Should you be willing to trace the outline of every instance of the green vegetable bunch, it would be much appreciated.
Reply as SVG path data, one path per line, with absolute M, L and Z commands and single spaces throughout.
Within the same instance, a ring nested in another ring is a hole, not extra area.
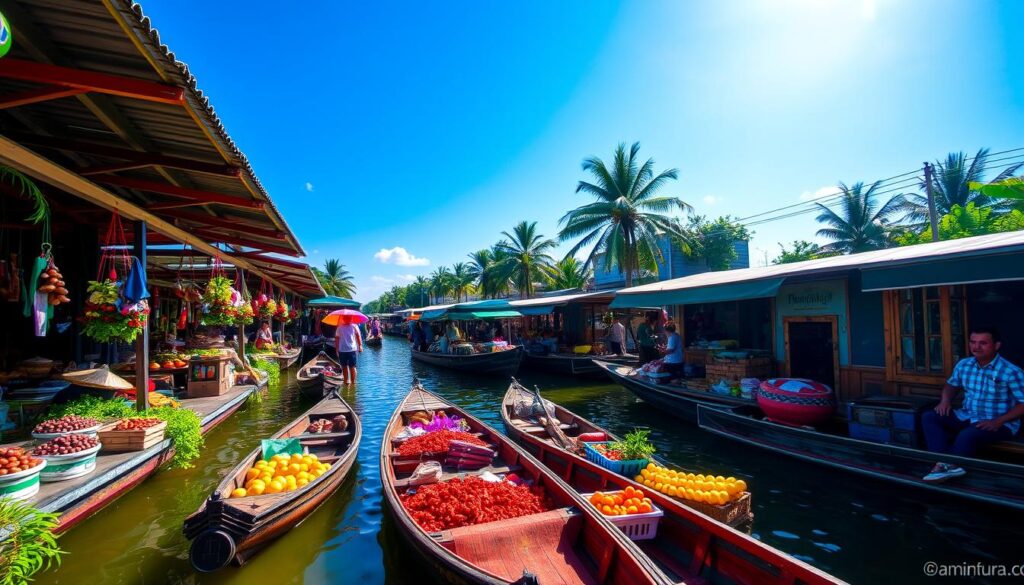
M 280 381 L 280 364 L 275 360 L 267 360 L 255 357 L 251 361 L 254 368 L 264 372 L 269 376 L 268 385 L 276 387 Z
M 237 317 L 237 311 L 232 302 L 232 282 L 224 276 L 215 276 L 209 281 L 203 294 L 204 311 L 202 321 L 206 325 L 230 325 L 235 324 Z
M 57 543 L 53 530 L 59 525 L 58 514 L 43 512 L 26 503 L 5 498 L 0 500 L 0 585 L 20 585 L 29 581 L 32 575 L 41 570 L 60 565 L 60 555 L 64 553 Z
M 622 440 L 611 443 L 608 448 L 619 451 L 625 460 L 636 460 L 649 458 L 656 450 L 655 446 L 648 440 L 651 430 L 636 430 L 626 434 Z

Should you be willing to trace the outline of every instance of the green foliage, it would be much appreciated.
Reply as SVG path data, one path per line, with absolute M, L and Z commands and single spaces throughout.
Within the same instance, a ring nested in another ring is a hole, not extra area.
M 327 259 L 325 263 L 323 271 L 313 266 L 311 269 L 325 291 L 327 295 L 337 296 L 342 298 L 351 299 L 356 291 L 356 288 L 351 275 L 337 259 Z
M 268 385 L 276 387 L 280 382 L 280 364 L 275 360 L 268 360 L 257 357 L 252 357 L 251 360 L 254 369 L 262 371 L 269 376 Z
M 583 263 L 578 261 L 575 257 L 570 256 L 559 261 L 547 269 L 547 285 L 553 290 L 578 289 L 583 289 L 592 275 L 592 271 Z
M 691 216 L 684 231 L 685 237 L 683 243 L 676 239 L 672 240 L 677 245 L 689 243 L 690 251 L 688 255 L 692 258 L 702 259 L 712 271 L 728 270 L 738 255 L 735 248 L 735 241 L 749 241 L 751 234 L 745 227 L 730 216 L 720 217 L 713 221 L 708 221 L 705 216 Z
M 644 271 L 657 273 L 657 262 L 662 257 L 656 238 L 662 233 L 674 236 L 687 248 L 688 242 L 677 221 L 666 214 L 672 211 L 689 212 L 692 208 L 677 197 L 657 196 L 658 192 L 668 181 L 678 179 L 678 170 L 671 169 L 655 174 L 653 158 L 641 164 L 638 159 L 639 143 L 633 143 L 628 152 L 624 143 L 617 147 L 610 166 L 596 156 L 583 160 L 582 169 L 592 175 L 593 182 L 579 181 L 575 190 L 592 196 L 596 201 L 567 212 L 559 221 L 563 227 L 558 237 L 562 240 L 578 239 L 577 243 L 567 252 L 566 257 L 573 256 L 581 249 L 592 246 L 585 264 L 592 266 L 596 257 L 602 254 L 605 270 L 617 268 L 624 274 L 626 286 L 631 286 L 634 278 Z
M 781 264 L 797 262 L 815 259 L 830 255 L 822 252 L 821 247 L 817 244 L 812 242 L 801 240 L 796 240 L 792 242 L 792 249 L 787 249 L 785 245 L 779 243 L 780 249 L 780 254 L 771 262 L 774 264 Z
M 876 182 L 868 187 L 859 182 L 849 186 L 839 182 L 839 201 L 834 210 L 820 203 L 815 204 L 821 211 L 816 220 L 828 226 L 817 231 L 817 235 L 832 241 L 820 249 L 827 253 L 849 254 L 885 248 L 890 244 L 888 219 L 906 203 L 903 195 L 896 195 L 883 204 L 879 205 L 877 190 L 881 182 Z
M 201 432 L 201 420 L 195 412 L 189 409 L 164 406 L 147 410 L 144 415 L 160 418 L 168 423 L 164 435 L 173 440 L 175 454 L 170 467 L 179 468 L 188 468 L 192 467 L 191 461 L 199 456 L 204 444 L 204 439 Z
M 175 454 L 172 463 L 172 467 L 184 468 L 191 467 L 190 461 L 198 456 L 204 443 L 201 433 L 201 421 L 196 413 L 188 409 L 165 406 L 147 410 L 143 415 L 157 417 L 168 422 L 165 435 L 174 441 Z M 136 417 L 140 415 L 129 403 L 122 399 L 107 399 L 94 396 L 84 396 L 75 400 L 59 405 L 52 406 L 47 413 L 46 418 L 56 418 L 67 414 L 71 414 L 105 420 Z
M 507 257 L 495 264 L 495 271 L 498 276 L 514 283 L 522 298 L 532 298 L 535 283 L 543 280 L 546 272 L 554 262 L 549 254 L 557 245 L 554 240 L 547 239 L 537 231 L 537 222 L 522 221 L 513 228 L 512 232 L 501 232 L 505 239 L 498 244 Z
M 971 201 L 965 208 L 955 204 L 949 213 L 943 215 L 938 222 L 940 240 L 949 240 L 994 233 L 1014 231 L 1024 229 L 1024 212 L 1014 209 L 1002 214 L 997 213 L 992 207 L 982 207 Z M 905 232 L 895 239 L 899 245 L 909 245 L 932 242 L 932 233 L 930 227 L 919 233 Z
M 626 434 L 623 439 L 612 443 L 608 448 L 621 452 L 623 459 L 628 460 L 646 459 L 656 451 L 655 446 L 648 440 L 651 430 L 636 430 Z
M 0 585 L 20 585 L 31 580 L 31 576 L 41 570 L 60 565 L 60 555 L 64 553 L 59 546 L 53 531 L 59 525 L 58 514 L 43 512 L 26 503 L 4 498 L 0 500 Z
M 988 197 L 995 199 L 1005 199 L 1024 200 L 1024 177 L 1011 177 L 1002 181 L 985 184 L 978 182 L 970 182 L 969 186 L 971 190 L 977 191 Z
M 36 224 L 49 219 L 50 213 L 49 204 L 38 187 L 28 176 L 13 168 L 6 166 L 0 165 L 0 181 L 12 184 L 20 191 L 22 195 L 30 199 L 33 204 L 33 211 L 26 220 Z

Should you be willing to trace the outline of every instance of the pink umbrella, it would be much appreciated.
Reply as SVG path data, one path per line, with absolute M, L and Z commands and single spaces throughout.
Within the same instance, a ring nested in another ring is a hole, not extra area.
M 367 316 L 359 311 L 351 309 L 340 309 L 332 312 L 323 318 L 321 322 L 327 325 L 334 326 L 345 324 L 358 324 L 365 323 L 369 320 Z

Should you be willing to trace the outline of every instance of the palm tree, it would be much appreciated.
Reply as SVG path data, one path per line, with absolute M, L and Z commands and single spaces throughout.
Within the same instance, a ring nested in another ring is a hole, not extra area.
M 548 252 L 556 247 L 556 242 L 538 233 L 536 227 L 537 222 L 522 221 L 513 228 L 512 233 L 502 232 L 505 239 L 501 244 L 503 251 L 509 256 L 496 265 L 496 273 L 509 279 L 515 284 L 522 298 L 530 298 L 534 291 L 534 282 L 543 279 L 546 272 L 554 262 Z
M 434 296 L 434 302 L 442 302 L 452 290 L 452 277 L 451 273 L 447 267 L 439 267 L 431 274 L 429 282 L 429 289 Z
M 488 285 L 492 298 L 506 297 L 510 294 L 512 285 L 509 271 L 505 269 L 512 254 L 507 250 L 508 244 L 505 240 L 501 240 L 492 246 L 490 250 L 492 260 L 490 265 L 486 274 Z
M 548 270 L 548 283 L 552 290 L 577 289 L 583 289 L 586 285 L 591 276 L 591 272 L 585 264 L 580 262 L 574 257 L 570 256 L 562 259 Z
M 344 298 L 351 299 L 356 289 L 351 275 L 337 259 L 328 259 L 325 263 L 323 271 L 320 276 L 321 284 L 328 295 L 338 296 Z
M 905 204 L 902 195 L 896 195 L 879 208 L 875 191 L 881 183 L 876 182 L 866 189 L 863 183 L 859 182 L 849 187 L 840 181 L 838 186 L 840 190 L 839 214 L 819 202 L 815 204 L 822 210 L 816 221 L 831 226 L 818 230 L 817 235 L 828 239 L 832 242 L 820 248 L 823 253 L 854 253 L 884 248 L 890 241 L 887 221 L 890 215 Z
M 488 273 L 493 263 L 493 255 L 491 250 L 486 248 L 467 255 L 470 260 L 468 267 L 468 275 L 475 284 L 482 297 L 487 298 L 491 293 L 491 283 L 488 277 Z
M 977 183 L 982 183 L 988 165 L 989 149 L 981 148 L 972 159 L 968 159 L 964 152 L 949 153 L 944 161 L 936 161 L 932 178 L 932 192 L 938 217 L 940 217 L 950 213 L 954 205 L 965 209 L 969 203 L 975 203 L 976 207 L 984 207 L 1000 203 L 998 199 L 985 193 L 983 189 L 978 189 Z M 905 200 L 900 209 L 905 212 L 904 220 L 921 229 L 928 226 L 929 214 L 927 193 L 927 184 L 923 178 L 919 181 L 922 193 L 905 195 Z M 1004 168 L 991 182 L 998 183 L 1010 178 L 1024 163 L 1017 163 Z
M 413 283 L 409 285 L 410 291 L 407 295 L 407 299 L 410 303 L 415 302 L 421 307 L 427 305 L 430 299 L 430 283 L 427 278 L 421 275 L 416 277 Z
M 671 169 L 655 174 L 653 158 L 639 166 L 637 156 L 640 145 L 636 141 L 627 152 L 624 142 L 616 148 L 611 169 L 598 157 L 589 157 L 582 162 L 582 169 L 592 174 L 595 182 L 579 181 L 576 190 L 593 196 L 596 201 L 570 211 L 559 220 L 564 226 L 558 236 L 562 241 L 581 238 L 567 253 L 565 257 L 574 256 L 581 248 L 594 244 L 585 262 L 586 266 L 592 266 L 596 255 L 603 254 L 605 270 L 616 267 L 624 274 L 626 287 L 632 286 L 633 277 L 643 269 L 657 273 L 657 263 L 662 257 L 657 241 L 658 235 L 662 233 L 676 237 L 684 244 L 689 241 L 676 220 L 666 215 L 669 211 L 690 212 L 691 206 L 676 197 L 656 196 L 657 192 L 670 180 L 678 179 L 678 170 Z
M 468 300 L 468 294 L 471 290 L 474 279 L 469 264 L 462 262 L 452 265 L 452 276 L 453 292 L 457 301 L 461 300 L 464 295 Z

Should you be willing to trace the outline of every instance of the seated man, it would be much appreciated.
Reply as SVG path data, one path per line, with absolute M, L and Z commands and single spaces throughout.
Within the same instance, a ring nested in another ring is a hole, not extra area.
M 969 345 L 972 356 L 961 360 L 955 367 L 942 392 L 941 400 L 934 410 L 923 413 L 921 422 L 928 450 L 965 457 L 973 457 L 981 447 L 996 441 L 1011 438 L 1020 427 L 1019 417 L 1024 415 L 1024 371 L 998 355 L 1001 344 L 997 330 L 992 328 L 978 327 L 971 329 Z M 923 480 L 939 482 L 966 474 L 960 466 L 939 462 Z M 951 401 L 961 388 L 965 392 L 961 409 L 952 410 Z

